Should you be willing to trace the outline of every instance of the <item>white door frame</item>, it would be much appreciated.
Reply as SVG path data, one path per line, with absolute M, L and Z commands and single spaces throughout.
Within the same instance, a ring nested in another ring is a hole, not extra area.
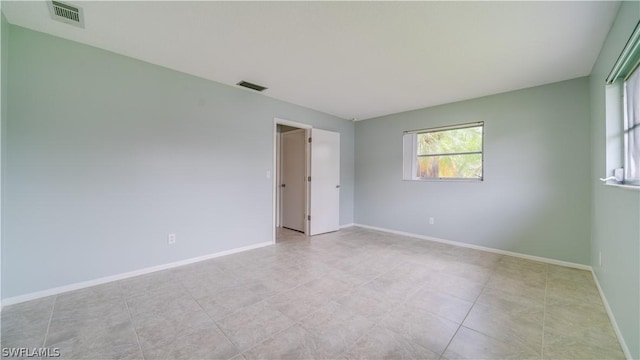
M 309 139 L 310 133 L 311 125 L 274 117 L 273 132 L 273 173 L 272 189 L 273 193 L 272 197 L 273 203 L 272 230 L 272 244 L 276 243 L 277 214 L 278 210 L 278 198 L 279 191 L 277 181 L 280 177 L 279 170 L 277 166 L 278 153 L 280 145 L 278 139 L 277 125 L 283 125 L 305 129 L 306 138 Z M 306 220 L 309 213 L 310 195 L 308 181 L 305 190 L 305 223 L 304 232 L 307 236 L 309 233 L 309 222 Z M 310 173 L 310 154 L 309 143 L 305 141 L 305 157 L 306 161 L 305 172 L 305 177 L 308 177 Z

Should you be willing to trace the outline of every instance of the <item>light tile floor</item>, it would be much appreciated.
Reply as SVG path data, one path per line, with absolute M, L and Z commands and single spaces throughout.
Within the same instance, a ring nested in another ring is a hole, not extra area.
M 493 359 L 624 359 L 590 272 L 353 227 L 310 238 L 289 230 L 279 230 L 279 244 L 190 265 L 6 307 L 1 314 L 1 347 L 38 347 L 59 348 L 63 358 L 84 359 Z

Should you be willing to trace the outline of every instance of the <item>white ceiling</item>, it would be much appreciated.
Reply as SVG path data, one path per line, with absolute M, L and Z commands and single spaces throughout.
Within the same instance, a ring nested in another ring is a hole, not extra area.
M 242 79 L 269 87 L 264 95 L 346 118 L 364 119 L 559 81 L 589 75 L 619 7 L 619 2 L 246 2 L 165 2 L 96 2 L 68 1 L 84 9 L 85 28 L 81 29 L 51 19 L 45 2 L 2 2 L 2 11 L 10 23 L 104 49 L 162 66 L 233 86 Z

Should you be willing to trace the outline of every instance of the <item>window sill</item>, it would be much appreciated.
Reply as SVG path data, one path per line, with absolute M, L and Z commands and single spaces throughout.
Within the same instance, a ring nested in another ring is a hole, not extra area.
M 616 184 L 605 183 L 604 185 L 614 187 L 630 190 L 636 191 L 640 191 L 640 186 L 634 185 Z
M 422 178 L 404 179 L 404 178 L 401 180 L 405 181 L 426 182 L 468 182 L 481 183 L 485 180 L 483 179 L 476 179 L 468 178 L 470 179 L 458 178 Z

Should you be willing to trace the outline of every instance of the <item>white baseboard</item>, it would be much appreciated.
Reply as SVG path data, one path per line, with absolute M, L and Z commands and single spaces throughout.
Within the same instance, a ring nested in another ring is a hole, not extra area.
M 457 246 L 505 255 L 551 264 L 584 270 L 592 271 L 592 267 L 587 265 L 569 262 L 519 253 L 498 249 L 449 240 L 442 239 L 423 235 L 383 228 L 361 224 L 355 223 L 354 226 L 384 232 L 426 240 Z
M 598 278 L 594 270 L 592 274 L 598 290 L 606 310 L 613 327 L 615 333 L 624 353 L 626 358 L 630 360 L 633 358 L 616 321 L 615 317 L 609 305 L 606 297 L 599 283 Z
M 604 293 L 599 283 L 597 276 L 591 266 L 535 256 L 513 252 L 497 249 L 436 238 L 422 235 L 399 231 L 356 223 L 354 226 L 368 229 L 427 240 L 458 246 L 484 251 L 507 255 L 535 261 L 590 271 L 592 274 L 615 333 L 618 339 L 626 358 L 630 360 L 633 358 L 620 330 Z
M 2 299 L 1 305 L 2 307 L 58 294 L 90 287 L 142 275 L 186 265 L 211 259 L 223 256 L 241 252 L 272 245 L 273 243 L 269 241 L 229 250 L 183 260 L 161 265 L 146 268 L 124 273 L 103 277 L 96 279 L 75 283 L 45 290 L 4 299 Z
M 350 223 L 348 224 L 341 225 L 340 224 L 339 229 L 342 229 L 354 226 L 354 223 Z

